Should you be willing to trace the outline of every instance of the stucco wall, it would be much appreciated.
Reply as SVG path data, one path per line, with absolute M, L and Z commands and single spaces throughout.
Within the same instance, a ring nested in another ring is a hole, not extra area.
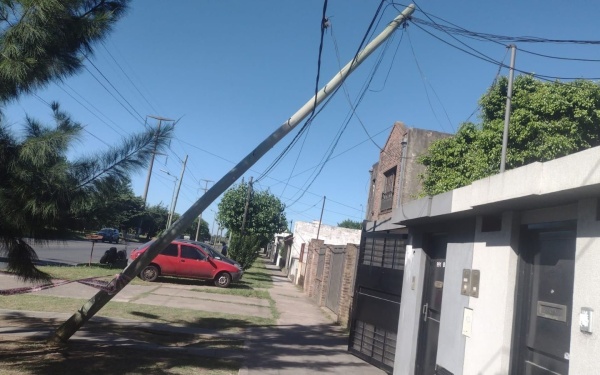
M 519 228 L 517 215 L 511 212 L 507 212 L 502 215 L 502 226 L 500 231 L 486 232 L 481 231 L 481 217 L 478 217 L 477 227 L 474 242 L 472 269 L 480 270 L 479 298 L 469 297 L 469 307 L 473 310 L 472 333 L 471 338 L 466 338 L 463 373 L 476 375 L 481 374 L 507 374 L 509 369 L 512 332 L 512 324 L 514 312 L 514 297 L 517 263 L 517 256 L 513 248 L 518 240 Z M 462 316 L 455 322 L 462 326 Z
M 308 248 L 308 244 L 312 239 L 316 239 L 317 233 L 319 231 L 319 240 L 323 240 L 325 244 L 332 245 L 360 244 L 361 230 L 344 228 L 322 224 L 319 230 L 319 221 L 308 222 L 297 221 L 294 225 L 293 242 L 291 254 L 289 275 L 292 280 L 297 281 L 297 275 L 299 259 L 303 242 L 305 243 L 305 253 Z
M 420 246 L 415 247 L 407 244 L 400 311 L 399 318 L 397 339 L 394 363 L 394 374 L 399 375 L 414 374 L 416 355 L 416 345 L 418 337 L 419 326 L 421 319 L 421 306 L 423 286 L 423 280 L 422 276 L 425 268 L 425 264 L 426 256 Z M 413 238 L 409 238 L 409 243 L 413 242 Z
M 598 199 L 584 199 L 579 201 L 578 210 L 577 239 L 576 244 L 574 288 L 572 317 L 570 363 L 569 374 L 598 374 L 598 358 L 600 354 L 600 274 L 599 270 L 600 262 L 600 225 L 598 209 Z M 594 310 L 593 334 L 580 332 L 579 314 L 582 307 L 588 307 Z

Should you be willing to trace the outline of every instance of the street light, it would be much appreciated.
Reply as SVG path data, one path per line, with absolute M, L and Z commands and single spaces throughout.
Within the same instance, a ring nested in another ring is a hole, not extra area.
M 174 178 L 174 187 L 170 209 L 168 216 L 167 225 L 168 229 L 171 225 L 175 209 L 174 204 L 176 197 L 177 185 L 178 177 L 174 176 L 167 171 L 168 170 L 160 169 L 160 171 Z

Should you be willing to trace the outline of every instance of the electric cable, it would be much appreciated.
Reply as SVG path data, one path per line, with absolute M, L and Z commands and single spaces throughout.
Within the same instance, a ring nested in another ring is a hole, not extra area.
M 410 39 L 410 34 L 407 29 L 406 32 L 412 54 L 418 71 L 419 71 L 420 75 L 424 88 L 427 100 L 432 113 L 434 117 L 442 129 L 446 132 L 445 128 L 439 119 L 433 107 L 429 93 L 427 87 L 427 80 L 421 68 L 415 53 L 411 38 Z M 453 133 L 456 133 L 453 125 L 444 106 L 443 105 L 440 100 L 432 86 L 430 85 L 442 107 L 448 121 L 451 127 Z
M 155 113 L 159 113 L 157 109 L 154 106 L 139 89 L 137 86 L 121 66 L 116 59 L 108 49 L 105 44 L 103 40 L 101 43 L 105 50 L 114 62 L 130 83 L 148 105 Z

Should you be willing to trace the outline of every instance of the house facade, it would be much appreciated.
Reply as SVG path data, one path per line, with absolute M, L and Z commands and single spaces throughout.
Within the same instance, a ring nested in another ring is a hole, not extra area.
M 470 185 L 442 194 L 403 203 L 389 215 L 390 226 L 407 227 L 408 233 L 403 271 L 393 374 L 573 374 L 596 374 L 599 370 L 595 360 L 600 354 L 599 329 L 597 315 L 600 311 L 600 180 L 600 148 L 596 147 L 544 163 L 537 162 L 474 182 Z
M 417 158 L 426 152 L 431 143 L 439 139 L 451 136 L 450 134 L 408 127 L 401 122 L 396 122 L 393 126 L 385 145 L 381 150 L 378 162 L 374 164 L 370 172 L 370 186 L 366 214 L 366 220 L 379 223 L 378 227 L 380 230 L 387 229 L 397 229 L 397 226 L 391 226 L 390 221 L 393 209 L 397 208 L 401 204 L 415 199 L 421 191 L 420 174 L 424 173 L 424 167 L 417 162 Z

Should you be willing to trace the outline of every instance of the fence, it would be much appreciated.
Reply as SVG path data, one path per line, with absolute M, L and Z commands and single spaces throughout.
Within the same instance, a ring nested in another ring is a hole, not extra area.
M 345 327 L 349 325 L 350 311 L 353 300 L 356 265 L 358 246 L 353 244 L 341 245 L 327 245 L 321 240 L 311 240 L 306 251 L 306 268 L 303 274 L 303 285 L 305 293 L 319 306 L 328 308 L 337 318 L 338 323 Z

